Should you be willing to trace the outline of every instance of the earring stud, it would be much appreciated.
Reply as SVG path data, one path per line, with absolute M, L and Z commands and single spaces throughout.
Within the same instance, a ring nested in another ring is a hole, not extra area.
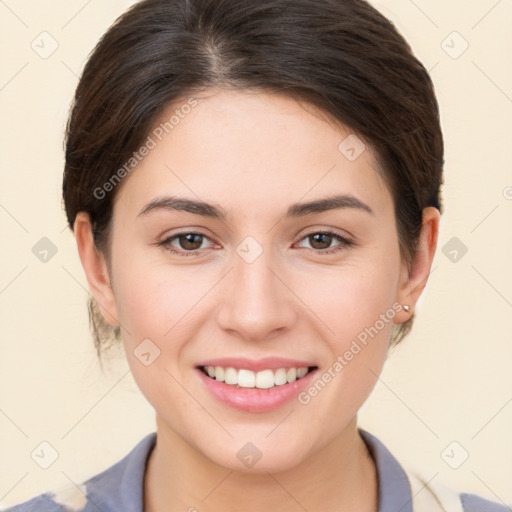
M 410 306 L 406 304 L 402 305 L 403 309 L 407 312 L 411 311 L 410 310 Z

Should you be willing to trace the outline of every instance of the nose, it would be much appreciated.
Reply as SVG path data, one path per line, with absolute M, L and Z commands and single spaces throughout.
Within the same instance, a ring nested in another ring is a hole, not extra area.
M 247 341 L 255 342 L 269 340 L 281 335 L 297 321 L 297 314 L 294 302 L 293 286 L 286 281 L 290 279 L 285 272 L 280 272 L 280 265 L 270 257 L 270 251 L 265 251 L 254 261 L 249 263 L 237 254 L 234 255 L 233 262 L 234 267 L 224 281 L 223 286 L 219 291 L 222 297 L 217 316 L 217 322 L 222 329 Z

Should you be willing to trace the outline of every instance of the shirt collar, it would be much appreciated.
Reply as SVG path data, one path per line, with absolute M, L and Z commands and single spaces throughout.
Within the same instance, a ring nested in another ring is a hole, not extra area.
M 87 499 L 93 503 L 94 509 L 104 512 L 143 512 L 143 499 L 144 477 L 147 461 L 156 443 L 156 432 L 152 432 L 144 437 L 127 455 L 115 464 L 86 482 Z
M 379 505 L 378 512 L 413 512 L 412 505 L 412 496 L 411 489 L 407 475 L 399 463 L 390 452 L 378 438 L 360 428 L 359 432 L 366 444 L 374 460 L 377 469 L 379 489 Z
M 101 509 L 110 512 L 143 512 L 143 499 L 144 477 L 148 458 L 156 444 L 157 434 L 153 432 L 144 437 L 124 458 L 103 472 L 97 475 L 86 482 L 88 499 Z M 376 465 L 379 489 L 378 493 L 379 501 L 378 512 L 413 512 L 411 488 L 406 474 L 399 463 L 379 439 L 360 428 L 359 433 L 367 446 Z

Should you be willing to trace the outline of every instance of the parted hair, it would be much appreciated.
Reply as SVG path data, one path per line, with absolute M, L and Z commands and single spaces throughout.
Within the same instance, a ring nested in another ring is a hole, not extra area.
M 200 91 L 215 87 L 253 89 L 282 94 L 316 107 L 347 127 L 371 148 L 377 157 L 378 169 L 392 194 L 401 256 L 410 269 L 418 244 L 423 208 L 433 205 L 442 213 L 441 192 L 444 156 L 438 106 L 432 82 L 425 68 L 392 23 L 364 0 L 144 0 L 135 4 L 117 19 L 100 40 L 88 58 L 76 89 L 66 129 L 63 186 L 63 203 L 71 231 L 78 211 L 90 214 L 96 248 L 108 259 L 114 198 L 123 183 L 100 195 L 96 193 L 143 143 L 158 117 L 167 106 Z M 100 360 L 103 348 L 120 340 L 120 329 L 105 322 L 93 297 L 88 302 L 90 325 Z M 413 316 L 407 322 L 394 326 L 390 345 L 396 345 L 411 330 Z

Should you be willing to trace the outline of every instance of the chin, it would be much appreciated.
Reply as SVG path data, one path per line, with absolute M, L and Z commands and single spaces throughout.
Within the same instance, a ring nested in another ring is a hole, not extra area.
M 211 459 L 214 463 L 227 469 L 240 473 L 253 474 L 261 474 L 286 472 L 300 465 L 305 459 L 307 455 L 294 453 L 290 447 L 287 447 L 283 450 L 265 448 L 259 449 L 254 445 L 247 443 L 239 450 L 234 452 L 232 446 L 226 452 L 226 456 L 216 453 L 211 455 L 216 459 Z
M 271 429 L 265 429 L 265 433 L 256 433 L 253 427 L 247 434 L 237 435 L 233 438 L 227 435 L 220 439 L 205 443 L 204 436 L 194 448 L 216 465 L 241 473 L 256 474 L 276 473 L 290 470 L 304 462 L 314 448 L 310 443 L 311 437 L 294 439 L 283 430 L 278 437 L 274 432 L 269 439 L 268 434 Z

